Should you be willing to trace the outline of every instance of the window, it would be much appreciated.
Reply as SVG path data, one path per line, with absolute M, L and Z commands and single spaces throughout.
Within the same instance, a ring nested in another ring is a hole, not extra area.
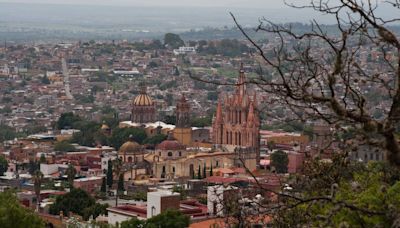
M 168 157 L 172 157 L 173 153 L 172 155 L 172 152 L 168 152 Z
M 175 172 L 175 167 L 172 167 L 172 170 L 174 174 Z
M 182 155 L 182 154 L 179 150 L 179 157 L 183 156 Z

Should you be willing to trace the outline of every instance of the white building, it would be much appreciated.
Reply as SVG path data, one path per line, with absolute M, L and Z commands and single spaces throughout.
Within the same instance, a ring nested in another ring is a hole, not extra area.
M 185 54 L 190 53 L 195 53 L 196 51 L 195 47 L 179 47 L 179 49 L 174 49 L 173 51 L 175 55 Z
M 167 191 L 158 191 L 154 192 L 148 192 L 147 195 L 147 218 L 150 218 L 159 214 L 165 210 L 166 209 L 177 209 L 178 211 L 180 204 L 180 194 L 175 192 Z
M 224 197 L 226 197 L 226 193 L 229 191 L 234 191 L 238 188 L 237 187 L 231 186 L 224 187 L 223 185 L 217 185 L 213 186 L 209 186 L 207 189 L 207 203 L 208 213 L 211 215 L 224 216 Z

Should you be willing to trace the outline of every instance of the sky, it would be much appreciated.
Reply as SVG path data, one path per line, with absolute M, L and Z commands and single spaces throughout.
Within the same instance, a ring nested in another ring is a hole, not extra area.
M 70 4 L 99 5 L 124 5 L 128 6 L 132 5 L 139 6 L 190 6 L 217 7 L 259 8 L 280 8 L 284 7 L 283 0 L 0 0 L 0 2 L 10 2 L 15 3 L 19 2 L 32 3 Z

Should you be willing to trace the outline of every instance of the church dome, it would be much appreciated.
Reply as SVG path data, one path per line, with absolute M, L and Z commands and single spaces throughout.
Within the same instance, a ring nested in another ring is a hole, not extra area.
M 170 137 L 169 139 L 165 140 L 158 145 L 157 144 L 156 149 L 161 150 L 182 150 L 186 148 L 183 144 L 179 143 L 177 140 L 173 139 Z
M 146 94 L 140 94 L 134 98 L 133 103 L 134 106 L 152 106 L 153 104 L 153 102 L 151 98 Z
M 119 152 L 124 153 L 133 153 L 140 152 L 142 148 L 141 145 L 136 142 L 132 141 L 127 141 L 129 142 L 126 142 L 120 147 Z
M 153 102 L 151 98 L 147 94 L 147 88 L 143 85 L 141 86 L 140 87 L 140 94 L 134 98 L 133 103 L 134 106 L 152 106 L 153 104 Z

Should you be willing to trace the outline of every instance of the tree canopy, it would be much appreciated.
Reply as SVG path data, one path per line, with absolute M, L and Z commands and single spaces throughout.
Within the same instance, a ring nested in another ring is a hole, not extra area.
M 62 210 L 65 215 L 67 215 L 71 212 L 83 216 L 85 208 L 89 208 L 95 204 L 95 199 L 92 197 L 85 191 L 81 189 L 77 188 L 72 188 L 71 191 L 61 196 L 57 196 L 56 201 L 51 205 L 49 210 L 50 214 L 57 215 L 61 212 Z
M 1 177 L 4 173 L 5 172 L 7 171 L 8 167 L 8 162 L 4 156 L 0 155 L 0 175 Z
M 289 162 L 288 158 L 288 154 L 280 150 L 273 152 L 270 156 L 271 161 L 270 164 L 273 168 L 274 167 L 277 173 L 286 173 L 288 169 L 288 162 Z
M 176 210 L 166 210 L 166 211 L 145 221 L 142 221 L 135 218 L 129 220 L 121 223 L 121 228 L 134 228 L 138 227 L 149 228 L 168 228 L 172 227 L 177 228 L 185 228 L 189 226 L 190 221 L 189 217 Z
M 172 48 L 175 49 L 181 47 L 179 46 L 184 46 L 184 42 L 180 37 L 178 34 L 170 33 L 166 33 L 164 37 L 164 45 L 168 47 L 168 48 Z
M 8 191 L 0 193 L 0 226 L 5 228 L 10 227 L 24 227 L 39 228 L 43 228 L 45 224 L 43 220 L 30 209 L 23 207 L 19 202 L 16 196 L 13 192 Z
M 131 135 L 134 141 L 141 144 L 147 137 L 146 133 L 145 133 L 144 129 L 138 128 L 116 128 L 112 133 L 112 135 L 110 139 L 110 144 L 115 148 L 118 150 L 121 145 L 129 140 Z

